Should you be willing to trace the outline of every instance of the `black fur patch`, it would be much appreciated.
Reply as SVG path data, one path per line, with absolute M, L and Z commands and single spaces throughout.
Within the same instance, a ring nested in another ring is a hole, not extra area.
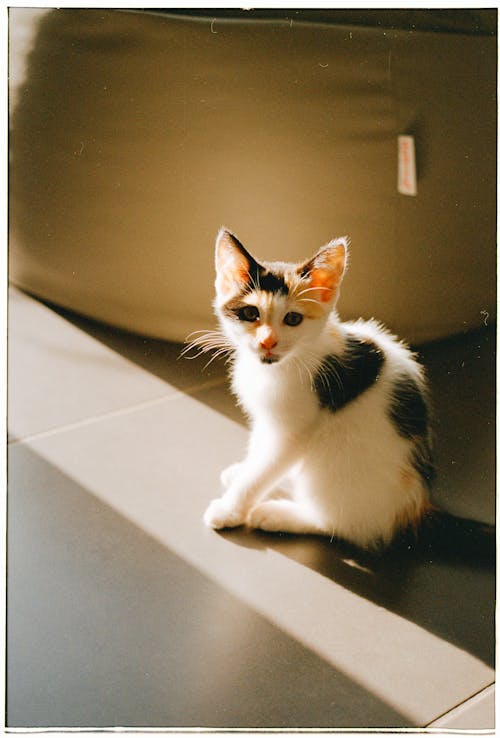
M 272 273 L 256 261 L 234 234 L 229 234 L 231 239 L 238 249 L 248 262 L 248 270 L 250 278 L 250 282 L 245 289 L 245 294 L 257 289 L 274 293 L 289 294 L 289 289 L 282 275 Z
M 399 381 L 394 388 L 389 409 L 389 415 L 399 435 L 406 439 L 415 441 L 411 453 L 411 462 L 413 467 L 423 480 L 427 487 L 430 487 L 435 475 L 435 471 L 430 444 L 429 421 L 429 408 L 425 397 L 415 381 L 408 377 Z
M 433 461 L 432 454 L 428 440 L 424 438 L 414 445 L 411 455 L 411 462 L 413 467 L 423 480 L 429 489 L 435 477 L 435 469 Z
M 423 437 L 427 434 L 429 415 L 427 403 L 416 382 L 410 377 L 398 381 L 393 390 L 391 402 L 389 409 L 389 415 L 397 430 L 400 436 L 409 439 Z
M 376 382 L 385 360 L 383 352 L 376 344 L 369 340 L 363 340 L 354 336 L 348 336 L 345 354 L 340 358 L 334 355 L 329 355 L 325 357 L 314 379 L 314 386 L 321 406 L 335 412 L 356 398 Z
M 289 294 L 289 289 L 282 276 L 268 271 L 256 263 L 255 267 L 250 269 L 250 273 L 251 281 L 248 287 L 249 291 L 251 291 L 256 288 L 266 292 L 286 294 Z

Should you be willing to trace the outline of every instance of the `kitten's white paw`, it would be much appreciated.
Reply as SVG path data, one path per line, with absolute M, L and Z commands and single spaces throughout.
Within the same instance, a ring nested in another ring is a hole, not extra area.
M 227 488 L 232 484 L 238 473 L 239 467 L 240 469 L 242 463 L 238 462 L 234 463 L 223 470 L 220 475 L 220 480 L 223 486 Z
M 248 516 L 247 522 L 250 527 L 271 532 L 277 532 L 286 530 L 286 526 L 283 514 L 279 505 L 274 501 L 267 501 L 258 505 L 251 510 Z
M 213 529 L 232 528 L 243 524 L 245 516 L 238 510 L 229 507 L 227 502 L 222 498 L 218 498 L 211 501 L 204 515 L 204 524 Z

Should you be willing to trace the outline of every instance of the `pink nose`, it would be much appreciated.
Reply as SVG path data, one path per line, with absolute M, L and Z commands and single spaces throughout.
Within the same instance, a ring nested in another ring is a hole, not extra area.
M 269 333 L 264 339 L 260 341 L 260 346 L 265 349 L 269 351 L 273 349 L 277 344 L 277 341 L 274 335 L 275 334 Z

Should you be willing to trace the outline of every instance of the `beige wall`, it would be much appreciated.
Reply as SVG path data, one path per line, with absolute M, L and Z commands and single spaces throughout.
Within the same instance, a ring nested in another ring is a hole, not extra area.
M 213 285 L 213 240 L 221 223 L 233 229 L 249 249 L 262 258 L 300 260 L 337 234 L 352 237 L 351 264 L 338 306 L 343 318 L 375 316 L 412 341 L 434 338 L 477 326 L 495 313 L 496 155 L 496 38 L 444 33 L 397 31 L 279 21 L 216 21 L 115 11 L 66 9 L 48 12 L 32 26 L 31 51 L 12 97 L 10 277 L 14 283 L 38 295 L 98 319 L 147 334 L 181 341 L 189 331 L 210 326 Z M 397 135 L 414 134 L 417 148 L 418 196 L 397 194 Z M 16 29 L 29 26 L 29 9 L 11 9 L 12 58 L 21 57 L 21 44 L 15 46 Z

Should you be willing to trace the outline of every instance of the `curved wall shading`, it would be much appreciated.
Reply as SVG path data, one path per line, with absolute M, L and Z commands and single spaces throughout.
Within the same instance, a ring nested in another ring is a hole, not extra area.
M 194 17 L 95 9 L 60 9 L 35 17 L 25 71 L 12 96 L 10 152 L 10 278 L 15 284 L 36 295 L 99 320 L 145 334 L 181 341 L 190 331 L 212 325 L 213 242 L 220 224 L 232 228 L 248 248 L 263 259 L 302 260 L 335 235 L 351 236 L 351 264 L 338 305 L 343 318 L 375 316 L 413 342 L 471 329 L 495 313 L 496 151 L 496 41 L 495 37 L 294 21 Z M 419 192 L 415 198 L 397 193 L 397 135 L 415 136 Z M 29 8 L 10 11 L 11 60 L 24 52 L 15 30 L 28 20 Z

